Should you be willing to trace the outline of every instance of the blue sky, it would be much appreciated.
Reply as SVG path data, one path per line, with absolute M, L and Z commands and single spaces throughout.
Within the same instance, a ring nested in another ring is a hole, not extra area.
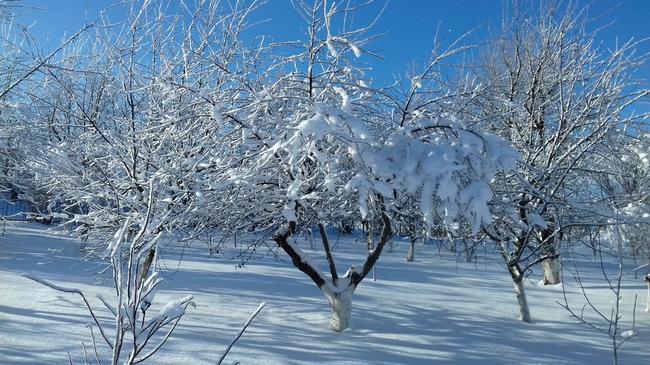
M 488 32 L 499 30 L 503 0 L 389 0 L 384 13 L 376 25 L 375 33 L 386 33 L 382 38 L 374 43 L 374 49 L 380 50 L 385 59 L 381 61 L 372 61 L 375 74 L 390 80 L 397 73 L 404 73 L 414 62 L 426 60 L 431 48 L 436 27 L 440 24 L 442 32 L 449 42 L 469 30 L 478 27 L 469 40 L 477 42 L 487 37 Z M 100 10 L 114 4 L 117 0 L 23 0 L 28 7 L 21 10 L 21 21 L 32 25 L 32 30 L 38 39 L 45 42 L 51 49 L 67 34 L 71 34 L 88 22 L 96 18 Z M 650 0 L 602 0 L 588 1 L 577 1 L 579 6 L 590 4 L 592 15 L 605 14 L 599 24 L 612 23 L 599 33 L 599 41 L 608 46 L 613 46 L 619 40 L 650 38 Z M 275 40 L 297 39 L 305 26 L 292 8 L 289 0 L 270 0 L 256 13 L 260 19 L 270 19 L 267 23 L 258 26 L 257 30 L 268 35 Z M 374 16 L 384 4 L 384 0 L 379 0 L 358 15 L 361 22 Z M 650 80 L 650 65 L 646 65 L 639 75 Z M 650 52 L 650 40 L 640 47 L 642 52 Z

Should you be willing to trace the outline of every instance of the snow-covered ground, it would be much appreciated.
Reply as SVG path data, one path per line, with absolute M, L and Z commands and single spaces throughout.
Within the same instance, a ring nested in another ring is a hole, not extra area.
M 352 328 L 338 334 L 329 330 L 329 308 L 324 297 L 311 281 L 288 262 L 279 262 L 270 257 L 237 268 L 237 262 L 209 256 L 204 244 L 182 250 L 172 245 L 164 250 L 159 265 L 166 277 L 153 308 L 173 299 L 193 293 L 198 308 L 189 311 L 166 346 L 148 364 L 213 364 L 241 325 L 262 300 L 267 306 L 227 357 L 226 363 L 259 364 L 611 364 L 611 343 L 607 336 L 580 324 L 555 302 L 563 300 L 561 287 L 543 288 L 537 286 L 535 276 L 525 283 L 535 324 L 526 324 L 517 320 L 518 311 L 510 280 L 499 259 L 488 252 L 480 252 L 477 264 L 467 263 L 448 253 L 439 253 L 435 246 L 419 246 L 415 263 L 406 263 L 406 242 L 396 242 L 394 252 L 385 252 L 377 265 L 377 281 L 367 278 L 355 292 Z M 22 223 L 7 225 L 5 236 L 0 238 L 0 364 L 68 364 L 68 351 L 76 363 L 83 363 L 82 341 L 91 349 L 86 324 L 91 322 L 79 296 L 55 291 L 25 278 L 21 274 L 29 273 L 63 286 L 76 287 L 86 292 L 110 329 L 112 324 L 94 294 L 112 295 L 106 274 L 97 274 L 104 264 L 95 260 L 83 260 L 76 241 L 46 235 L 44 226 Z M 623 331 L 630 329 L 634 296 L 638 294 L 636 313 L 636 336 L 624 344 L 619 353 L 619 364 L 647 364 L 650 360 L 650 314 L 645 312 L 645 284 L 627 273 L 623 285 Z M 604 282 L 600 268 L 586 257 L 578 261 L 589 298 L 608 315 L 614 298 Z M 335 252 L 338 261 L 345 265 L 362 262 L 363 246 L 342 238 Z M 566 271 L 568 299 L 579 311 L 585 301 Z M 573 263 L 565 256 L 564 265 L 573 270 Z M 586 317 L 595 320 L 595 314 L 586 309 Z M 306 251 L 320 257 L 319 252 Z

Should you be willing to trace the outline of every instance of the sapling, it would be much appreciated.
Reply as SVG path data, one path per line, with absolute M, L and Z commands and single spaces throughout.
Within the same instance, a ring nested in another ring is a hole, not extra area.
M 158 352 L 168 340 L 189 306 L 195 306 L 191 295 L 170 301 L 155 313 L 151 310 L 157 289 L 163 281 L 156 270 L 146 273 L 142 264 L 143 254 L 156 245 L 162 236 L 161 232 L 153 236 L 148 234 L 150 219 L 149 215 L 144 221 L 138 222 L 127 220 L 121 229 L 116 232 L 107 249 L 112 269 L 114 288 L 114 299 L 109 301 L 100 296 L 97 297 L 112 315 L 115 326 L 112 334 L 107 330 L 107 326 L 100 321 L 85 294 L 80 289 L 62 287 L 27 273 L 23 276 L 61 292 L 77 294 L 82 298 L 87 309 L 104 342 L 110 350 L 110 363 L 114 365 L 119 364 L 137 364 L 148 359 Z M 102 357 L 97 349 L 96 340 L 92 327 L 89 327 L 95 358 L 99 361 Z M 144 245 L 146 250 L 135 251 L 137 246 Z M 140 226 L 140 231 L 136 234 L 132 234 L 134 228 Z M 161 332 L 163 336 L 156 336 Z M 131 236 L 130 243 L 127 239 Z

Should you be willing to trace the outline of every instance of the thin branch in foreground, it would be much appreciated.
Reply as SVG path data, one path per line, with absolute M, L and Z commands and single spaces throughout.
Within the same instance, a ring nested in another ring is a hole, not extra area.
M 58 291 L 77 294 L 81 296 L 87 308 L 95 323 L 98 327 L 102 336 L 111 349 L 113 349 L 113 345 L 106 335 L 93 310 L 85 296 L 81 290 L 74 288 L 70 288 L 62 287 L 44 280 L 32 275 L 28 274 L 23 274 L 22 276 L 29 279 Z
M 216 364 L 221 365 L 227 355 L 233 346 L 239 339 L 243 334 L 247 328 L 252 322 L 254 319 L 266 305 L 266 302 L 262 302 L 254 312 L 250 316 L 238 333 L 234 338 L 229 345 L 222 354 Z

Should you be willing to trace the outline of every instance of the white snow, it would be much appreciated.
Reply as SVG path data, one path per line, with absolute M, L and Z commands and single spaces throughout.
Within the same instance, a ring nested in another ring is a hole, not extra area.
M 626 338 L 627 338 L 631 337 L 635 335 L 635 332 L 632 330 L 628 330 L 621 333 L 621 337 Z
M 159 318 L 177 318 L 185 313 L 185 309 L 184 304 L 191 301 L 193 297 L 189 295 L 182 298 L 170 301 L 162 308 L 158 314 Z
M 212 364 L 261 301 L 267 302 L 267 307 L 254 321 L 226 359 L 226 363 L 259 364 L 378 364 L 553 364 L 611 364 L 611 342 L 607 336 L 577 323 L 555 301 L 562 301 L 562 291 L 538 287 L 534 283 L 542 273 L 536 273 L 525 283 L 534 324 L 524 324 L 517 320 L 518 310 L 511 280 L 502 266 L 501 258 L 479 248 L 477 266 L 431 246 L 418 246 L 418 261 L 407 264 L 404 259 L 409 242 L 398 240 L 393 253 L 385 252 L 378 263 L 376 281 L 367 279 L 354 291 L 351 328 L 338 334 L 329 329 L 330 314 L 328 302 L 309 279 L 293 267 L 287 257 L 283 263 L 270 257 L 236 268 L 238 261 L 208 256 L 204 243 L 197 243 L 194 247 L 160 246 L 159 276 L 166 278 L 158 289 L 152 311 L 169 302 L 191 294 L 198 308 L 187 311 L 173 335 L 159 353 L 144 364 Z M 110 279 L 100 272 L 102 260 L 88 259 L 77 248 L 78 242 L 47 235 L 41 225 L 8 223 L 5 236 L 0 238 L 0 364 L 23 365 L 59 364 L 68 363 L 67 350 L 76 363 L 83 363 L 82 341 L 88 349 L 90 345 L 86 323 L 91 322 L 78 295 L 60 293 L 20 276 L 26 272 L 62 286 L 79 288 L 85 292 L 107 329 L 112 329 L 112 317 L 94 295 L 113 296 Z M 650 354 L 646 343 L 650 332 L 650 315 L 638 304 L 635 334 L 619 350 L 619 364 L 645 364 Z M 611 293 L 602 282 L 600 265 L 576 254 L 573 259 L 563 257 L 564 266 L 580 263 L 582 278 L 592 301 L 609 314 Z M 332 234 L 331 241 L 340 240 L 335 253 L 340 267 L 356 264 L 365 254 L 365 243 L 355 244 L 355 238 Z M 635 294 L 644 298 L 647 285 L 626 275 L 623 282 L 622 329 L 631 329 L 631 312 Z M 579 309 L 583 306 L 582 295 L 575 285 L 566 285 L 568 299 Z M 322 268 L 327 267 L 321 251 L 309 251 L 307 241 L 298 243 Z M 106 346 L 98 342 L 101 355 L 109 354 Z M 588 319 L 597 320 L 593 313 L 586 311 Z M 179 309 L 172 305 L 169 314 Z
M 356 45 L 352 43 L 349 43 L 350 47 L 353 52 L 356 58 L 361 57 L 362 53 L 361 49 Z
M 218 124 L 222 124 L 223 122 L 222 116 L 222 112 L 218 105 L 215 105 L 211 110 L 211 116 Z

